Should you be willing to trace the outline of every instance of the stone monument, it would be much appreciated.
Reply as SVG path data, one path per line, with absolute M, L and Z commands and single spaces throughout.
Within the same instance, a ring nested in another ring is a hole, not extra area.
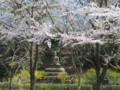
M 47 83 L 60 83 L 60 80 L 58 79 L 57 78 L 58 73 L 65 71 L 66 70 L 62 67 L 61 66 L 59 62 L 59 57 L 57 56 L 57 52 L 54 52 L 54 56 L 52 64 L 49 65 L 45 70 L 46 73 L 47 71 L 47 76 L 45 76 L 43 80 L 42 81 L 42 82 Z

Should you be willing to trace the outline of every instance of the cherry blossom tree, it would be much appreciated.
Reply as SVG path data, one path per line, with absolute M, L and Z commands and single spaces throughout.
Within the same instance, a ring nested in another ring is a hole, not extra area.
M 114 60 L 115 57 L 119 55 L 120 54 L 114 54 L 113 56 L 112 52 L 116 44 L 120 43 L 120 22 L 119 24 L 120 16 L 120 8 L 116 6 L 112 5 L 108 7 L 105 8 L 103 7 L 100 8 L 96 3 L 88 3 L 87 5 L 81 6 L 82 5 L 77 3 L 77 4 L 72 2 L 72 0 L 68 1 L 70 2 L 65 1 L 63 4 L 63 7 L 61 4 L 61 16 L 64 17 L 67 23 L 68 24 L 64 24 L 63 22 L 64 28 L 65 29 L 67 29 L 67 33 L 62 33 L 64 34 L 59 33 L 61 36 L 61 41 L 64 45 L 64 47 L 68 45 L 72 47 L 74 47 L 77 45 L 85 46 L 85 47 L 89 49 L 89 44 L 92 48 L 93 46 L 92 55 L 94 56 L 94 60 L 90 60 L 90 58 L 88 58 L 81 54 L 83 58 L 92 63 L 96 71 L 97 81 L 96 86 L 96 90 L 101 90 L 101 85 L 107 71 L 108 66 L 112 60 Z M 103 60 L 103 70 L 101 74 L 100 72 L 101 64 L 101 60 Z M 109 50 L 106 51 L 105 49 L 105 45 L 108 45 Z M 102 55 L 100 51 L 102 47 L 104 51 L 104 55 L 103 53 Z
M 36 66 L 38 59 L 39 50 L 38 48 L 41 43 L 47 43 L 48 47 L 51 47 L 51 43 L 50 39 L 55 36 L 51 33 L 52 31 L 54 26 L 49 19 L 50 18 L 52 17 L 52 12 L 54 12 L 53 5 L 52 7 L 53 1 L 53 0 L 2 0 L 0 2 L 1 6 L 0 7 L 0 28 L 0 36 L 1 34 L 0 40 L 4 41 L 3 42 L 3 44 L 7 45 L 9 41 L 15 40 L 19 42 L 17 43 L 23 43 L 25 47 L 29 52 L 30 58 L 30 77 L 31 85 L 30 90 L 34 90 L 35 88 L 35 72 Z M 35 49 L 36 46 L 36 54 L 34 55 L 33 53 Z M 55 3 L 57 0 L 54 0 Z M 59 31 L 58 27 L 57 30 Z M 54 25 L 54 22 L 53 23 Z

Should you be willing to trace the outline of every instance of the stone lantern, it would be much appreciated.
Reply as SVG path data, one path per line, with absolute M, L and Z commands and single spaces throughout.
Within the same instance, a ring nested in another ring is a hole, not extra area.
M 57 78 L 58 73 L 65 71 L 66 70 L 62 67 L 61 66 L 59 62 L 59 57 L 57 56 L 57 52 L 54 52 L 54 56 L 52 64 L 51 64 L 46 68 L 45 69 L 45 73 L 46 71 L 48 75 L 46 76 L 45 77 L 42 81 L 44 83 L 60 83 L 60 80 L 58 79 Z

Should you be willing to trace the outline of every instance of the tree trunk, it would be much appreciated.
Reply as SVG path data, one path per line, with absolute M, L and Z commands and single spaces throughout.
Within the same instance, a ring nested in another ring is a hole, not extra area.
M 100 8 L 101 6 L 102 8 L 103 0 L 101 0 L 100 4 Z
M 104 66 L 103 70 L 101 75 L 98 75 L 101 77 L 97 77 L 97 85 L 96 90 L 102 90 L 102 83 L 106 74 L 108 67 L 109 66 Z
M 96 46 L 96 50 L 95 54 L 96 52 L 95 59 L 95 63 L 94 63 L 96 68 L 95 68 L 97 79 L 96 86 L 96 90 L 101 90 L 101 84 L 102 86 L 101 78 L 100 74 L 101 76 L 100 71 L 100 46 L 97 42 Z
M 12 86 L 13 76 L 11 76 L 10 81 L 10 83 L 9 90 L 12 90 Z
M 33 50 L 34 45 L 32 41 L 30 48 L 30 90 L 35 90 L 35 77 L 34 72 L 35 72 L 33 67 L 34 63 Z
M 102 80 L 101 82 L 100 77 L 98 77 L 97 80 L 96 90 L 101 90 L 102 88 Z
M 31 84 L 30 82 L 31 86 L 30 84 L 30 90 L 35 90 L 35 72 L 36 66 L 38 59 L 39 50 L 39 46 L 37 44 L 36 47 L 36 52 L 35 61 L 34 58 L 33 53 L 34 47 L 33 49 L 34 46 L 32 42 L 31 44 L 30 57 L 30 78 Z
M 100 45 L 98 44 L 96 44 L 96 59 L 94 65 L 95 63 L 96 70 L 95 68 L 97 78 L 96 89 L 97 90 L 101 90 L 102 88 L 101 89 L 102 85 L 102 81 L 103 81 L 107 71 L 108 66 L 106 66 L 108 65 L 104 66 L 102 73 L 100 73 L 100 67 L 101 69 L 100 64 Z
M 78 90 L 81 90 L 81 78 L 79 74 L 78 79 Z
M 30 78 L 31 82 L 30 83 L 30 90 L 35 90 L 35 75 L 31 75 Z

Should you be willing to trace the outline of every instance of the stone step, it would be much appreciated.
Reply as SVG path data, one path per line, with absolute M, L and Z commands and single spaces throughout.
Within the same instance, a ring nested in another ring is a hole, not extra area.
M 61 72 L 47 72 L 47 76 L 56 76 Z
M 57 76 L 45 76 L 44 79 L 53 79 L 57 78 Z
M 46 67 L 45 72 L 61 72 L 65 71 L 65 69 L 61 67 L 62 68 L 47 68 Z
M 57 76 L 45 76 L 41 81 L 40 79 L 40 83 L 60 83 L 61 82 L 60 79 L 57 78 Z
M 47 67 L 49 68 L 61 68 L 61 65 L 56 65 L 52 64 Z

